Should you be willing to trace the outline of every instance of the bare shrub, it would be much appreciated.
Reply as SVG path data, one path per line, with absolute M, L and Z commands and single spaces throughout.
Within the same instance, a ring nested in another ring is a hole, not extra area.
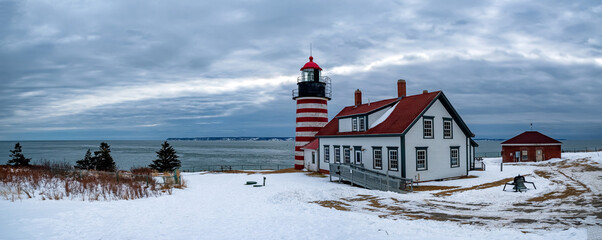
M 0 198 L 13 201 L 25 198 L 37 198 L 42 200 L 79 199 L 84 201 L 115 200 L 128 200 L 160 196 L 164 193 L 172 194 L 172 189 L 176 185 L 172 182 L 161 184 L 151 175 L 153 171 L 148 168 L 136 168 L 129 171 L 108 172 L 74 169 L 68 164 L 54 163 L 46 161 L 41 164 L 27 167 L 15 167 L 0 165 Z M 180 188 L 186 185 L 180 184 Z

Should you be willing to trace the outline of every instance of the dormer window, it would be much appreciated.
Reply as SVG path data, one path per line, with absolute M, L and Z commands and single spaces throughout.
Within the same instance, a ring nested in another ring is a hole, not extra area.
M 352 131 L 356 132 L 357 131 L 366 131 L 366 116 L 360 116 L 358 117 L 352 117 Z
M 366 117 L 363 116 L 359 117 L 359 131 L 363 131 L 367 130 L 365 128 L 365 118 Z

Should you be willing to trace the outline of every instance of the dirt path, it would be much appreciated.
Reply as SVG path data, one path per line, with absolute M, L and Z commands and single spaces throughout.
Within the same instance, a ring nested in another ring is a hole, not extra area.
M 583 177 L 585 172 L 593 173 L 598 179 L 602 179 L 602 172 L 597 165 L 593 165 L 585 160 L 579 160 L 574 164 L 563 163 L 552 165 L 543 166 L 534 172 L 537 177 L 546 179 L 556 186 L 557 190 L 544 193 L 538 196 L 530 198 L 525 201 L 501 204 L 494 201 L 484 201 L 476 203 L 470 203 L 448 200 L 455 194 L 471 191 L 477 191 L 496 187 L 501 188 L 505 182 L 512 182 L 512 177 L 468 187 L 455 187 L 421 186 L 423 191 L 433 191 L 430 196 L 417 200 L 408 200 L 393 198 L 387 198 L 369 195 L 361 195 L 329 201 L 315 202 L 323 206 L 345 211 L 356 211 L 377 214 L 380 218 L 401 219 L 424 219 L 442 221 L 452 221 L 464 224 L 486 225 L 493 227 L 513 227 L 521 229 L 532 229 L 565 228 L 596 225 L 602 227 L 602 195 L 599 191 L 595 191 L 579 179 Z

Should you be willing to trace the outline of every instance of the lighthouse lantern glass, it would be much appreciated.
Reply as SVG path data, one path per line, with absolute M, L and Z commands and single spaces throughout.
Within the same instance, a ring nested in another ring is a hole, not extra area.
M 305 82 L 313 81 L 314 77 L 314 73 L 313 69 L 304 69 L 302 72 L 302 81 Z

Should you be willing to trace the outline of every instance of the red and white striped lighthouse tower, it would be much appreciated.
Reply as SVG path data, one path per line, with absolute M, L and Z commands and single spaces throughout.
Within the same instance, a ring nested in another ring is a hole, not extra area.
M 295 169 L 304 169 L 304 151 L 300 148 L 315 139 L 315 134 L 328 123 L 328 118 L 327 101 L 331 99 L 331 89 L 330 78 L 321 75 L 322 69 L 313 61 L 313 57 L 310 55 L 309 60 L 301 69 L 301 76 L 298 77 L 297 82 L 298 88 L 293 91 L 293 98 L 296 102 L 297 109 L 296 112 L 296 127 L 295 150 Z

